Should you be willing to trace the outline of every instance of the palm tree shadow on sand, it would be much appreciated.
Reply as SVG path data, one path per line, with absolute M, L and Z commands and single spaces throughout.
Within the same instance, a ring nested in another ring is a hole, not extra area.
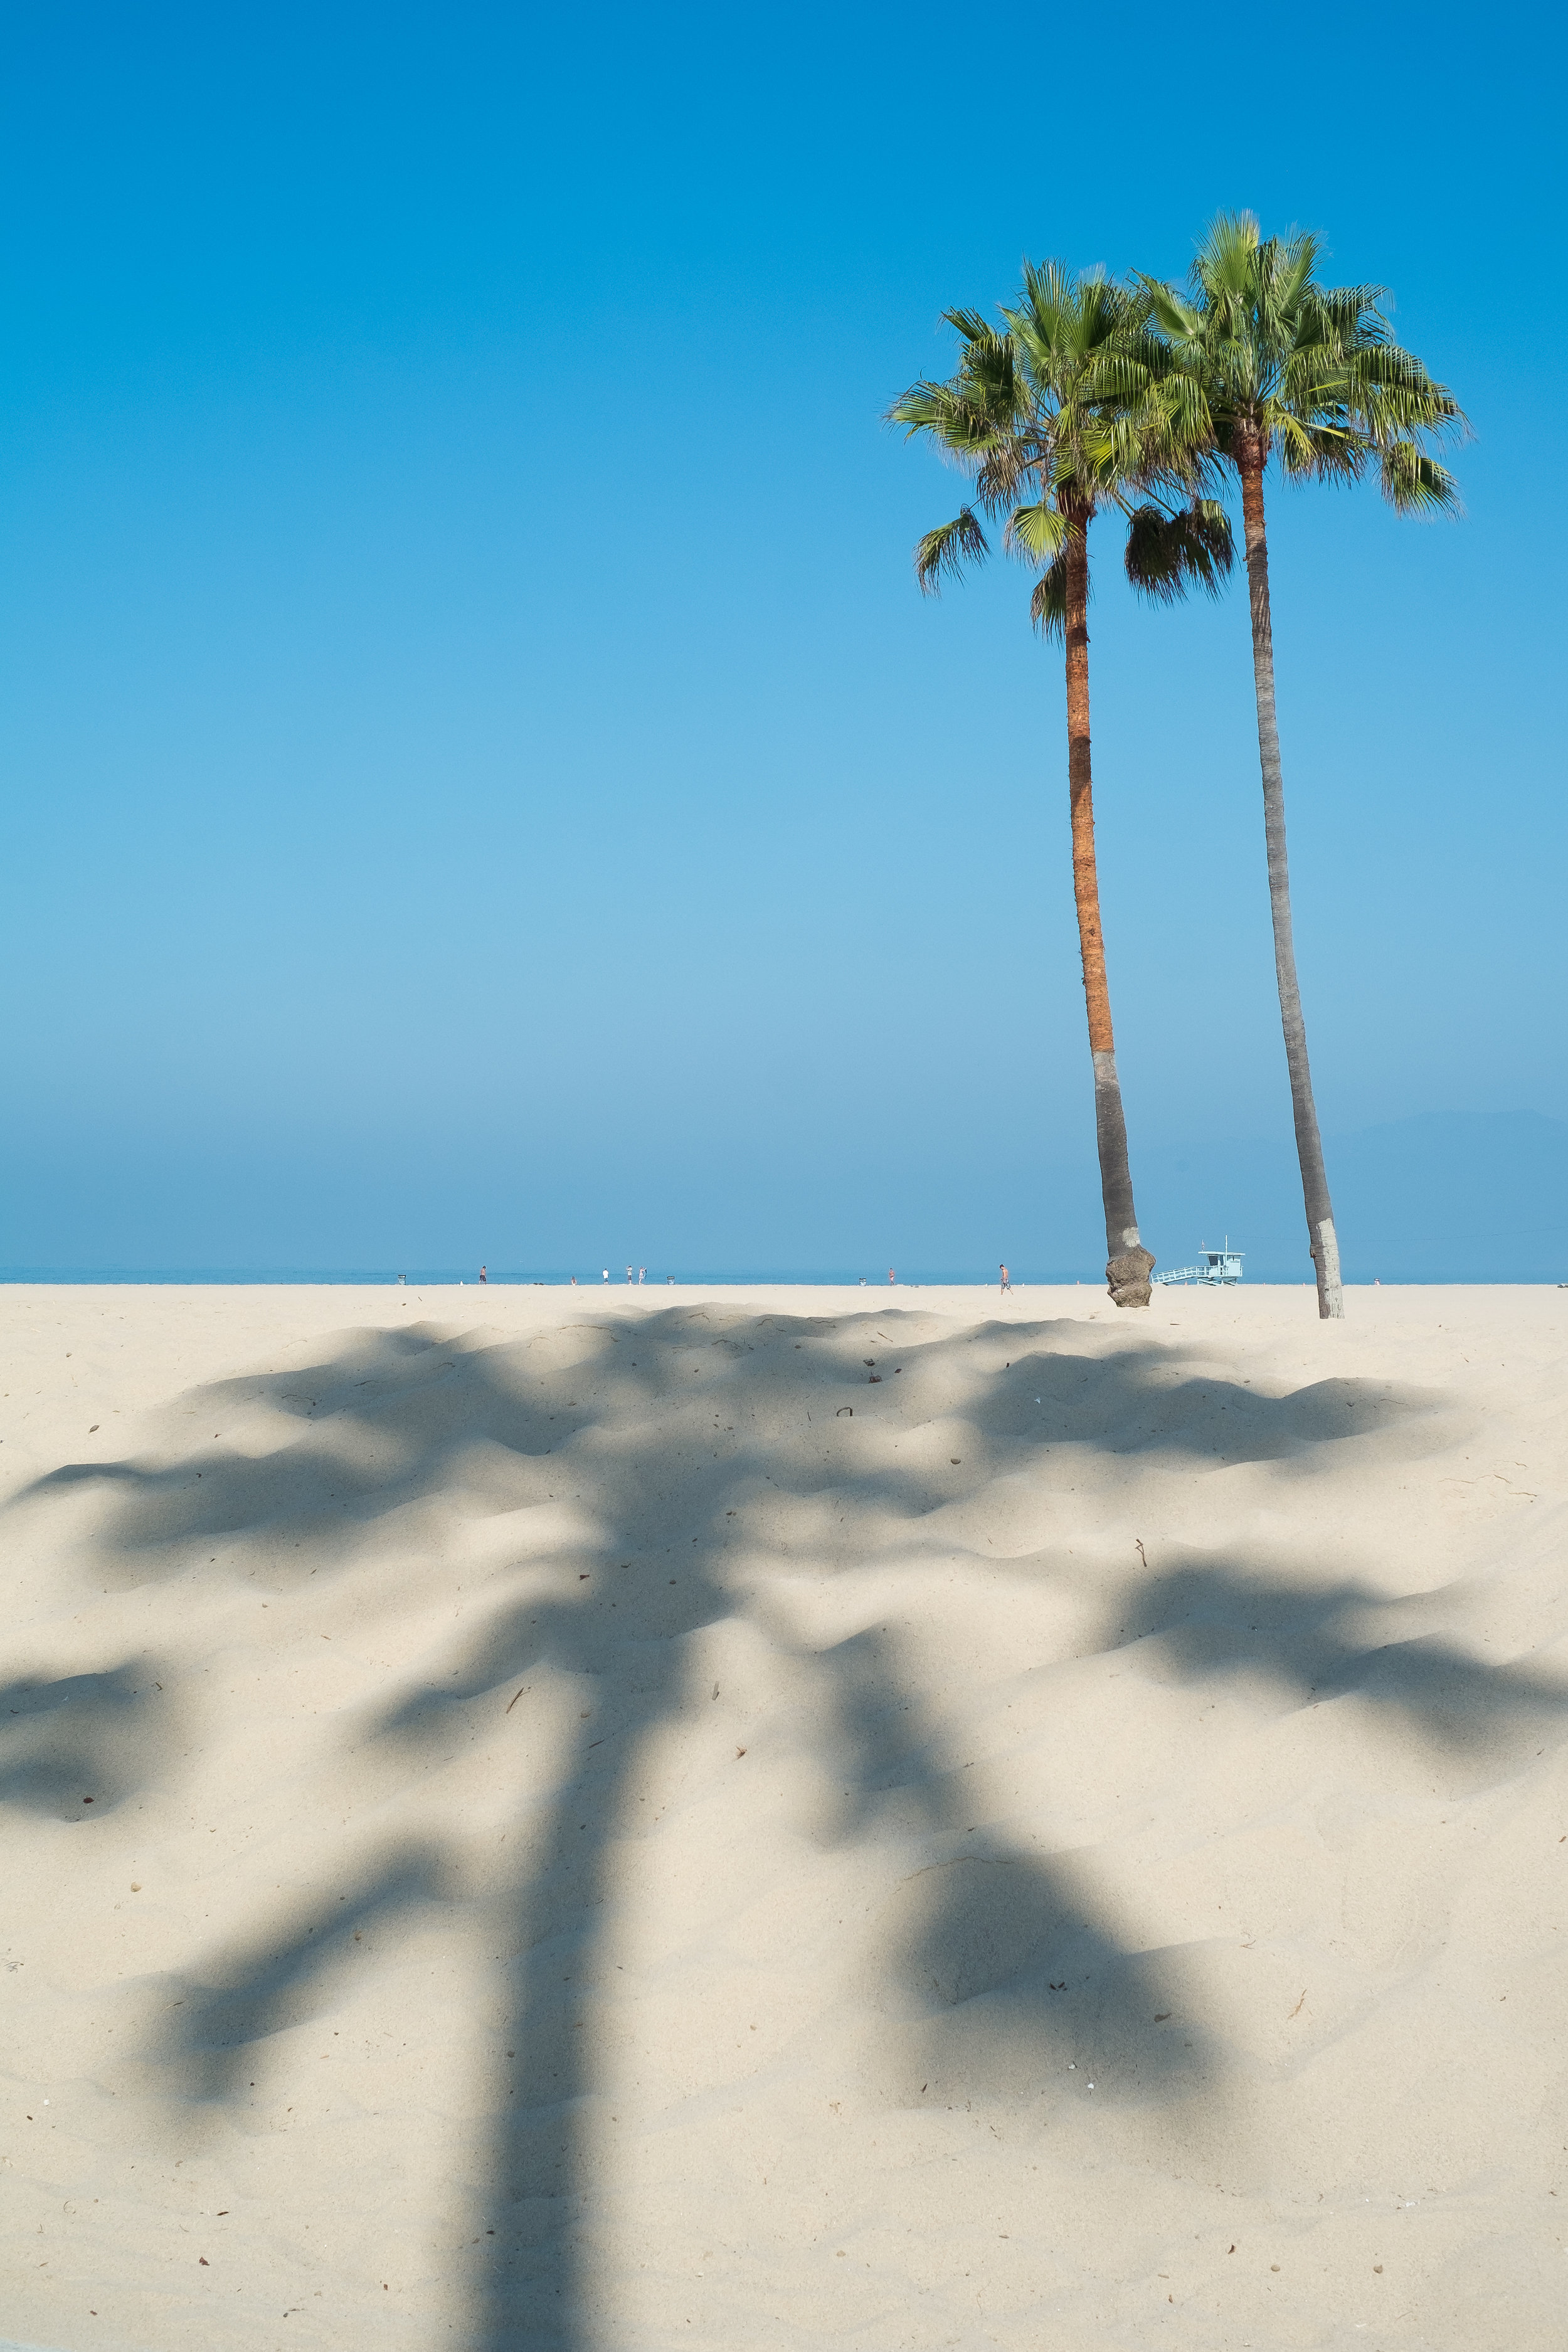
M 970 1334 L 886 1310 L 830 1320 L 682 1307 L 517 1340 L 435 1328 L 353 1333 L 315 1366 L 219 1384 L 180 1406 L 216 1436 L 197 1451 L 60 1470 L 31 1491 L 26 1508 L 85 1488 L 110 1507 L 92 1536 L 95 1560 L 127 1581 L 250 1578 L 283 1596 L 348 1580 L 367 1610 L 403 1605 L 407 1590 L 377 1581 L 388 1524 L 437 1528 L 444 1516 L 544 1531 L 507 1560 L 489 1615 L 354 1727 L 412 1785 L 531 1702 L 535 1677 L 570 1677 L 584 1696 L 545 1788 L 516 1786 L 530 1860 L 521 1874 L 476 1880 L 460 1858 L 412 1843 L 345 1858 L 332 1893 L 255 1929 L 188 1976 L 157 2053 L 195 2098 L 229 2099 L 279 2028 L 325 2005 L 350 1944 L 447 1906 L 470 1906 L 491 1937 L 504 2026 L 488 2092 L 491 2140 L 473 2152 L 475 2190 L 487 2203 L 470 2345 L 574 2347 L 592 2335 L 595 2258 L 585 2222 L 605 2095 L 615 2082 L 600 1998 L 626 1854 L 658 1837 L 644 1801 L 650 1752 L 663 1728 L 710 1704 L 694 1681 L 694 1636 L 736 1618 L 819 1681 L 828 1698 L 821 1836 L 831 1841 L 924 1841 L 936 1859 L 901 1882 L 882 1912 L 866 1999 L 886 2025 L 883 2095 L 896 2104 L 1059 2096 L 1067 2056 L 1089 2037 L 1107 2059 L 1105 2095 L 1131 2108 L 1188 2100 L 1222 2114 L 1227 2095 L 1223 2036 L 1185 2008 L 1179 1957 L 1127 1948 L 1086 1874 L 1061 1857 L 1025 1852 L 965 1817 L 965 1784 L 888 1635 L 870 1628 L 816 1648 L 789 1629 L 771 1598 L 770 1567 L 839 1575 L 934 1545 L 943 1560 L 991 1573 L 938 1517 L 1003 1473 L 1049 1479 L 1051 1450 L 1305 1461 L 1352 1431 L 1415 1429 L 1431 1400 L 1338 1381 L 1275 1399 L 1193 1374 L 1167 1349 L 1081 1353 L 1082 1325 L 1007 1326 L 1008 1367 L 980 1369 Z M 1360 1664 L 1341 1627 L 1342 1594 L 1288 1620 L 1242 1566 L 1215 1561 L 1146 1585 L 1125 1638 L 1163 1638 L 1175 1665 L 1245 1639 L 1289 1684 L 1310 1673 L 1356 1676 L 1370 1696 L 1447 1720 L 1432 1669 Z M 1555 1696 L 1467 1665 L 1495 1746 L 1562 1707 Z M 980 1441 L 955 1463 L 946 1446 L 867 1444 L 879 1415 L 919 1433 L 925 1392 L 940 1426 L 954 1394 Z M 221 1433 L 249 1414 L 247 1444 L 225 1446 Z

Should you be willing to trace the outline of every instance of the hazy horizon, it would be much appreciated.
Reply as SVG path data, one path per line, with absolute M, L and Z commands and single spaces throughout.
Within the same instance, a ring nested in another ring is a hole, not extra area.
M 1329 1139 L 1349 1282 L 1554 1281 L 1568 1277 L 1568 1123 L 1526 1114 L 1430 1115 Z M 1003 1256 L 1020 1283 L 1098 1279 L 1103 1262 L 1090 1151 L 1078 1160 L 1014 1173 L 1005 1194 L 992 1192 L 994 1258 L 982 1258 L 977 1242 L 939 1252 L 934 1225 L 917 1234 L 902 1206 L 883 1213 L 895 1245 L 875 1245 L 876 1208 L 859 1210 L 858 1251 L 832 1248 L 833 1176 L 802 1171 L 787 1193 L 773 1190 L 774 1231 L 799 1234 L 805 1221 L 821 1247 L 767 1250 L 764 1223 L 747 1228 L 749 1208 L 695 1194 L 651 1207 L 630 1262 L 656 1280 L 819 1280 L 866 1277 L 884 1287 L 889 1263 L 906 1281 L 991 1280 Z M 463 1230 L 471 1255 L 435 1246 L 440 1213 L 426 1195 L 395 1209 L 384 1194 L 359 1221 L 390 1242 L 399 1215 L 410 1246 L 315 1256 L 285 1244 L 327 1222 L 321 1204 L 310 1202 L 289 1227 L 289 1203 L 261 1184 L 235 1197 L 236 1171 L 206 1183 L 200 1170 L 186 1174 L 189 1197 L 168 1196 L 163 1253 L 41 1255 L 0 1265 L 0 1281 L 123 1276 L 193 1280 L 198 1273 L 260 1278 L 387 1277 L 474 1279 L 482 1262 L 494 1278 L 565 1279 L 575 1270 L 585 1287 L 625 1284 L 626 1236 L 611 1250 L 591 1245 L 589 1206 L 549 1252 L 517 1248 L 523 1223 L 496 1179 L 489 1200 L 468 1198 Z M 1199 1249 L 1228 1240 L 1245 1255 L 1246 1280 L 1273 1283 L 1308 1281 L 1299 1181 L 1289 1148 L 1276 1139 L 1248 1144 L 1184 1145 L 1152 1158 L 1145 1230 L 1163 1268 L 1192 1262 Z M 58 1240 L 79 1229 L 113 1230 L 111 1204 L 61 1172 L 51 1232 Z M 266 1255 L 179 1254 L 174 1236 L 183 1217 L 210 1240 L 238 1229 L 276 1237 Z M 333 1203 L 336 1238 L 348 1237 L 353 1213 Z M 729 1246 L 703 1248 L 703 1217 Z

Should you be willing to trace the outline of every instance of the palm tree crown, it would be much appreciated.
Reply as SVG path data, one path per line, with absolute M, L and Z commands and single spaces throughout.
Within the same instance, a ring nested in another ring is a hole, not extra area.
M 991 551 L 980 515 L 1005 516 L 1006 551 L 1042 567 L 1031 604 L 1037 626 L 1061 636 L 1068 541 L 1108 505 L 1129 523 L 1126 560 L 1130 579 L 1145 593 L 1163 599 L 1195 584 L 1215 592 L 1229 565 L 1232 544 L 1223 508 L 1200 493 L 1207 483 L 1207 407 L 1164 339 L 1150 331 L 1142 295 L 1099 276 L 1077 277 L 1055 261 L 1025 267 L 1022 296 L 995 327 L 973 310 L 954 309 L 942 314 L 963 340 L 958 370 L 946 382 L 921 381 L 891 405 L 889 419 L 929 437 L 974 481 L 973 503 L 923 536 L 914 551 L 917 580 L 927 593 Z
M 1287 474 L 1300 478 L 1354 481 L 1375 461 L 1384 494 L 1401 510 L 1434 512 L 1455 508 L 1458 485 L 1426 446 L 1431 435 L 1464 428 L 1464 415 L 1452 394 L 1431 377 L 1421 361 L 1394 341 L 1379 307 L 1386 289 L 1374 285 L 1326 288 L 1316 278 L 1321 242 L 1312 234 L 1264 240 L 1251 214 L 1221 215 L 1211 226 L 1193 266 L 1186 296 L 1153 279 L 1141 279 L 1150 316 L 1189 389 L 1184 416 L 1189 431 L 1200 430 L 1200 410 L 1207 409 L 1206 435 L 1216 453 L 1238 465 L 1276 453 Z

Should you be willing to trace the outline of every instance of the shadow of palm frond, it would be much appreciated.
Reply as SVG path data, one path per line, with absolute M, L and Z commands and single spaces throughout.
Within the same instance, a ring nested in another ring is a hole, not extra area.
M 1114 1456 L 1178 1453 L 1234 1463 L 1286 1461 L 1350 1439 L 1399 1432 L 1401 1452 L 1423 1451 L 1431 1441 L 1427 1425 L 1448 1403 L 1440 1392 L 1409 1385 L 1345 1377 L 1316 1381 L 1278 1396 L 1247 1382 L 1188 1369 L 1189 1349 L 1162 1348 L 1089 1356 L 1068 1345 L 1015 1357 L 1005 1374 L 992 1382 L 987 1425 L 1014 1437 L 1034 1438 L 1048 1445 L 1081 1444 Z
M 1229 2067 L 1225 2045 L 1202 2015 L 1184 1954 L 1127 1948 L 1107 1929 L 1098 1895 L 1087 1874 L 1039 1856 L 994 1851 L 930 1866 L 900 1890 L 879 1920 L 887 1972 L 901 1994 L 898 2103 L 913 2106 L 985 2105 L 1031 2108 L 1046 2123 L 1057 2107 L 1092 2086 L 1103 2106 L 1131 2108 L 1225 2098 Z
M 1432 1595 L 1400 1603 L 1352 1581 L 1266 1580 L 1227 1562 L 1205 1562 L 1142 1580 L 1118 1601 L 1118 1646 L 1150 1645 L 1164 1671 L 1190 1680 L 1243 1674 L 1271 1680 L 1296 1706 L 1353 1696 L 1403 1717 L 1430 1743 L 1503 1769 L 1543 1738 L 1568 1732 L 1568 1685 L 1514 1664 L 1491 1664 L 1466 1652 L 1451 1640 L 1420 1632 L 1396 1640 L 1358 1638 L 1358 1622 L 1406 1607 L 1429 1608 Z
M 78 1822 L 100 1818 L 153 1782 L 168 1751 L 172 1735 L 174 1672 L 149 1660 L 129 1660 L 110 1670 L 55 1677 L 20 1677 L 0 1686 L 0 1804 Z
M 388 1514 L 434 1499 L 466 1500 L 476 1516 L 524 1507 L 547 1490 L 546 1467 L 589 1417 L 587 1409 L 557 1395 L 531 1361 L 529 1342 L 478 1349 L 429 1325 L 405 1331 L 355 1333 L 340 1357 L 283 1372 L 216 1383 L 191 1392 L 166 1418 L 172 1444 L 180 1443 L 180 1422 L 215 1423 L 211 1443 L 172 1458 L 66 1464 L 22 1492 L 11 1507 L 26 1507 L 68 1491 L 94 1490 L 112 1501 L 113 1517 L 101 1550 L 127 1581 L 154 1580 L 210 1564 L 230 1572 L 237 1554 L 261 1561 L 279 1585 L 353 1566 Z
M 1098 2094 L 1108 2105 L 1136 2105 L 1224 2095 L 1224 2046 L 1201 2017 L 1181 1955 L 1131 1948 L 1111 1931 L 1089 1874 L 1069 1856 L 1025 1852 L 993 1826 L 965 1819 L 975 1804 L 963 1769 L 924 1717 L 885 1633 L 868 1629 L 826 1654 L 837 1713 L 836 1759 L 843 1797 L 828 1832 L 843 1840 L 939 1842 L 952 1852 L 908 1875 L 878 1908 L 871 1938 L 874 1956 L 866 1994 L 883 2021 L 879 2052 L 882 2095 L 897 2105 L 993 2104 L 1050 2108 L 1082 2090 L 1068 2075 L 1091 2063 Z
M 398 1927 L 456 1899 L 448 1864 L 435 1848 L 406 1845 L 384 1856 L 347 1887 L 297 1902 L 282 1921 L 269 1924 L 267 1932 L 213 1957 L 203 1974 L 170 1978 L 152 2053 L 184 2096 L 200 2103 L 227 2101 L 249 2085 L 260 2045 L 317 2017 L 353 1990 L 354 1976 L 374 1969 Z

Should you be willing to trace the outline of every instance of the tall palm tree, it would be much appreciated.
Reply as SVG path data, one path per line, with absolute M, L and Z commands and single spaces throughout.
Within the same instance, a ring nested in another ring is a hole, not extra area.
M 1350 482 L 1375 465 L 1384 495 L 1401 511 L 1438 512 L 1457 507 L 1457 485 L 1425 446 L 1431 433 L 1465 424 L 1458 404 L 1414 355 L 1394 343 L 1378 305 L 1385 289 L 1367 285 L 1331 289 L 1318 283 L 1319 240 L 1310 235 L 1261 240 L 1256 218 L 1246 213 L 1216 216 L 1192 268 L 1188 297 L 1148 278 L 1142 281 L 1152 315 L 1190 390 L 1208 406 L 1210 445 L 1239 478 L 1249 592 L 1258 725 L 1277 977 L 1305 1207 L 1321 1318 L 1343 1313 L 1339 1248 L 1314 1101 L 1295 956 L 1275 688 L 1264 485 L 1271 457 L 1294 478 Z
M 1022 293 L 994 327 L 975 311 L 953 309 L 943 315 L 962 339 L 958 369 L 947 382 L 918 381 L 888 411 L 889 420 L 930 439 L 974 480 L 973 503 L 921 538 L 915 551 L 916 579 L 927 593 L 991 551 L 979 514 L 1005 515 L 1005 550 L 1040 567 L 1030 606 L 1036 626 L 1065 646 L 1069 796 L 1074 886 L 1089 1033 L 1110 1295 L 1118 1306 L 1148 1306 L 1153 1258 L 1139 1234 L 1116 1058 L 1100 913 L 1094 831 L 1087 623 L 1089 526 L 1101 508 L 1114 508 L 1128 521 L 1126 567 L 1135 584 L 1156 598 L 1177 596 L 1194 582 L 1214 592 L 1231 562 L 1230 529 L 1220 507 L 1202 495 L 1205 457 L 1189 454 L 1207 416 L 1147 325 L 1139 297 L 1095 274 L 1079 278 L 1056 262 L 1026 266 Z

